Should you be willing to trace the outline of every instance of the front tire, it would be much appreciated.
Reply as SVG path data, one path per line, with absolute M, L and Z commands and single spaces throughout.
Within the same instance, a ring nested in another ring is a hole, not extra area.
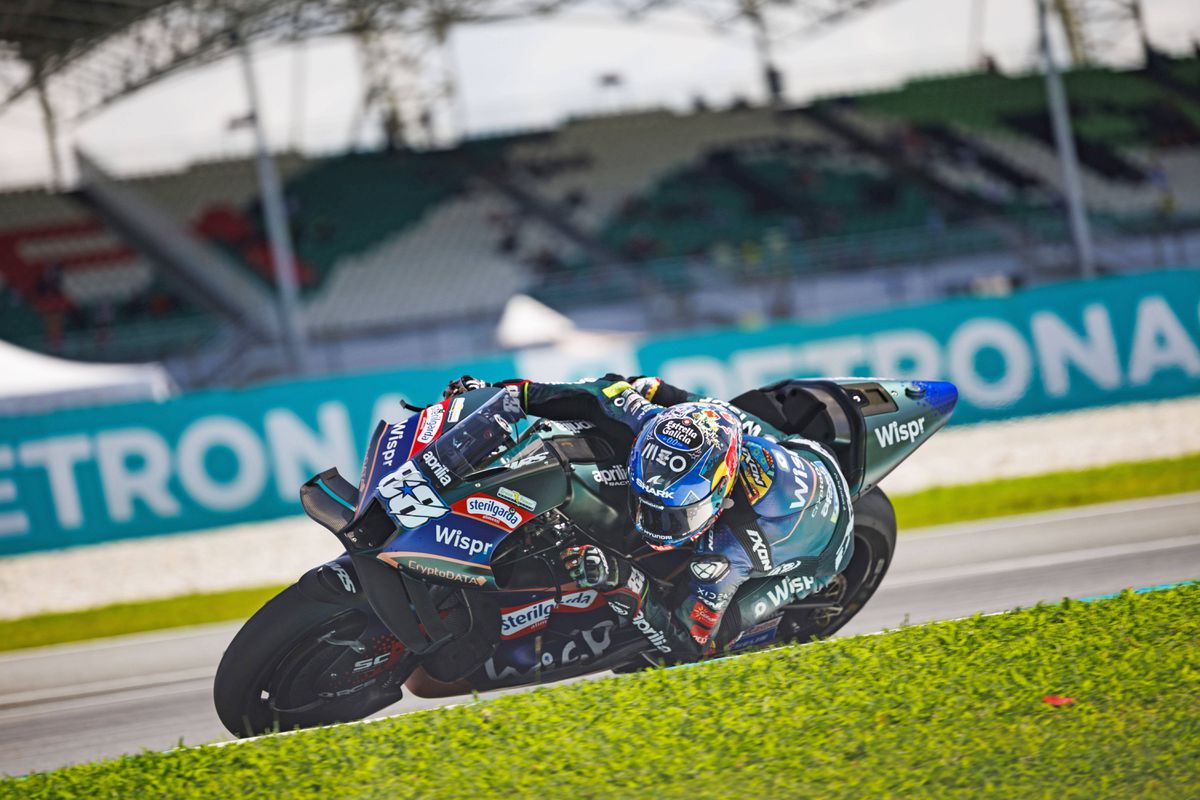
M 402 682 L 413 669 L 398 643 L 373 615 L 354 607 L 332 604 L 311 599 L 294 584 L 275 597 L 249 619 L 225 650 L 214 681 L 214 700 L 219 719 L 234 736 L 242 737 L 360 719 L 400 699 Z
M 890 501 L 882 490 L 875 488 L 860 497 L 854 505 L 855 522 L 853 554 L 849 565 L 825 588 L 796 604 L 797 608 L 786 611 L 780 626 L 783 641 L 805 642 L 830 636 L 848 622 L 863 606 L 875 592 L 886 573 L 895 551 L 897 530 L 894 510 Z M 806 601 L 821 606 L 810 610 L 802 608 Z

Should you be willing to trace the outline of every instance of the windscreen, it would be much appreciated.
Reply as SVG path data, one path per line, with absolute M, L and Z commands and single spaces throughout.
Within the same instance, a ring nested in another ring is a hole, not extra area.
M 423 455 L 420 464 L 436 469 L 432 461 L 445 468 L 456 479 L 460 481 L 486 463 L 496 452 L 513 444 L 517 425 L 525 416 L 516 399 L 508 391 L 500 390 L 482 405 L 433 442 L 426 452 L 432 451 L 430 460 Z M 439 476 L 439 482 L 446 486 L 450 481 L 442 481 Z

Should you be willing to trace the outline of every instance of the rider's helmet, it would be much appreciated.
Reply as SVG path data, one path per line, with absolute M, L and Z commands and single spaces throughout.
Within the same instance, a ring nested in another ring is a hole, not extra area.
M 629 462 L 630 509 L 635 528 L 647 543 L 658 550 L 675 547 L 703 533 L 714 523 L 732 489 L 737 473 L 742 437 L 739 421 L 730 411 L 715 403 L 693 402 L 669 407 L 644 427 L 634 443 Z

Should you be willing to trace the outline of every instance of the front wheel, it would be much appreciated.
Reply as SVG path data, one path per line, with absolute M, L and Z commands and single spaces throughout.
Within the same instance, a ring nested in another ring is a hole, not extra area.
M 240 737 L 360 719 L 400 699 L 402 683 L 412 668 L 402 646 L 374 615 L 360 609 L 313 600 L 294 585 L 277 595 L 249 619 L 226 649 L 217 671 L 214 686 L 214 700 L 219 719 L 232 734 Z
M 792 642 L 803 642 L 830 636 L 848 622 L 863 606 L 874 593 L 885 575 L 895 551 L 897 530 L 894 510 L 890 501 L 881 489 L 875 488 L 859 498 L 854 505 L 855 522 L 853 554 L 849 565 L 822 590 L 787 608 L 780 624 L 781 639 Z

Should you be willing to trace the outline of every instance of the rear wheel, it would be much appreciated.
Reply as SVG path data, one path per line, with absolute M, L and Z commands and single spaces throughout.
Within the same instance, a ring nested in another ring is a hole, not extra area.
M 886 572 L 894 554 L 896 542 L 896 525 L 893 507 L 882 490 L 876 488 L 859 498 L 855 505 L 854 549 L 850 564 L 822 590 L 788 607 L 780 624 L 780 638 L 785 641 L 802 642 L 830 636 L 848 622 L 876 591 Z
M 402 683 L 413 667 L 399 643 L 374 616 L 356 608 L 320 602 L 305 595 L 297 586 L 291 586 L 272 599 L 245 624 L 229 645 L 219 665 L 214 684 L 214 699 L 219 718 L 229 731 L 239 737 L 360 719 L 400 699 Z

